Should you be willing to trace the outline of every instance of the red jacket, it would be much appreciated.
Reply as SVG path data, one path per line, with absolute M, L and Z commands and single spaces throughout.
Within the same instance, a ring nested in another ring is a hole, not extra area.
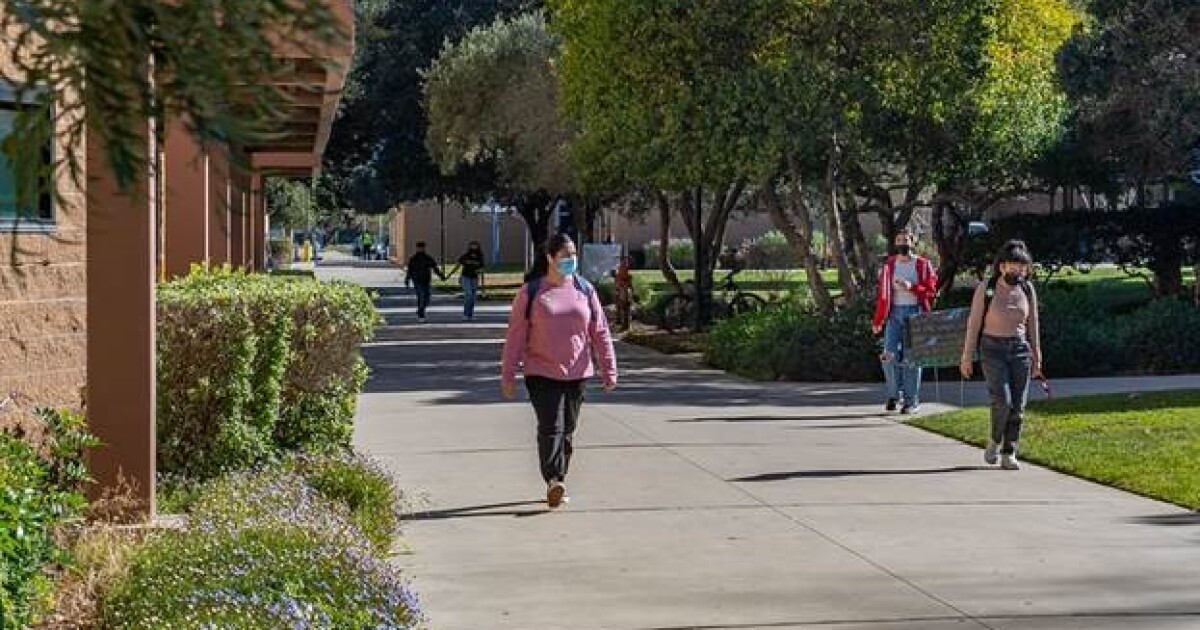
M 915 256 L 918 281 L 911 290 L 917 297 L 923 312 L 928 312 L 932 310 L 933 301 L 937 293 L 937 275 L 932 265 L 927 258 L 920 256 Z M 877 301 L 873 322 L 873 326 L 883 326 L 889 316 L 892 304 L 892 290 L 896 256 L 890 256 L 885 263 L 879 277 Z

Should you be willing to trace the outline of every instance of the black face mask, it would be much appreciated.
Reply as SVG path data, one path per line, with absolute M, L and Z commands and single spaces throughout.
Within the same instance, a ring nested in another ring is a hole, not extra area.
M 1011 272 L 1003 274 L 1003 278 L 1006 283 L 1014 287 L 1024 281 L 1022 274 Z
M 903 256 L 907 256 L 911 254 L 912 249 L 910 245 L 900 245 L 896 247 L 896 251 L 899 255 Z

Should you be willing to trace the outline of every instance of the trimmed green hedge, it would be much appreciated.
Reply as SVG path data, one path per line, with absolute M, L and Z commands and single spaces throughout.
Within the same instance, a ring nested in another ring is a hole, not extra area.
M 349 446 L 356 398 L 366 381 L 368 371 L 360 355 L 360 344 L 370 339 L 378 317 L 369 294 L 359 286 L 343 283 L 324 283 L 309 279 L 253 275 L 234 271 L 197 269 L 187 278 L 160 286 L 158 301 L 158 458 L 160 472 L 202 479 L 255 465 L 290 449 L 324 450 Z
M 748 377 L 763 380 L 828 381 L 868 381 L 881 379 L 877 342 L 870 330 L 870 312 L 868 303 L 857 302 L 842 309 L 832 317 L 823 317 L 806 305 L 793 301 L 758 312 L 722 321 L 713 328 L 708 337 L 705 359 L 710 365 Z
M 1200 371 L 1200 336 L 1187 333 L 1200 328 L 1200 309 L 1189 301 L 1172 297 L 1149 300 L 1148 291 L 1132 292 L 1122 285 L 1055 283 L 1040 290 L 1043 355 L 1046 373 L 1051 377 L 1096 377 L 1129 374 L 1168 374 Z M 832 318 L 824 318 L 799 303 L 790 303 L 767 311 L 722 322 L 709 334 L 705 359 L 715 367 L 760 380 L 839 381 L 875 381 L 882 378 L 878 362 L 878 341 L 870 333 L 870 306 L 865 302 L 844 309 Z M 938 308 L 950 308 L 968 303 L 970 291 L 954 291 L 940 302 Z

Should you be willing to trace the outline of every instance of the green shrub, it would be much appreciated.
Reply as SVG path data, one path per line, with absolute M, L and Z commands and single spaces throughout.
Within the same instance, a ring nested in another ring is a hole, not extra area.
M 291 239 L 271 239 L 268 245 L 270 256 L 274 261 L 290 264 L 293 259 L 294 246 Z
M 616 300 L 616 288 L 615 281 L 610 278 L 606 278 L 601 281 L 594 284 L 597 293 L 603 306 L 609 306 L 615 304 Z
M 159 290 L 158 456 L 162 472 L 204 479 L 266 461 L 287 449 L 337 449 L 349 444 L 356 398 L 368 375 L 359 351 L 360 344 L 369 339 L 377 319 L 369 294 L 355 285 L 298 278 L 281 278 L 230 271 L 198 269 L 185 279 L 163 285 Z
M 102 594 L 101 616 L 104 628 L 188 628 L 271 629 L 283 627 L 344 628 L 409 628 L 423 623 L 415 597 L 384 557 L 397 530 L 400 496 L 388 473 L 362 457 L 298 455 L 264 469 L 235 473 L 207 483 L 195 499 L 185 529 L 162 535 L 134 553 L 128 572 Z
M 66 555 L 55 539 L 57 530 L 77 517 L 86 505 L 80 489 L 88 478 L 83 458 L 83 450 L 97 443 L 87 432 L 81 415 L 63 412 L 40 411 L 38 415 L 46 422 L 47 439 L 40 453 L 26 442 L 12 436 L 0 433 L 0 573 L 0 628 L 23 628 L 32 623 L 49 596 L 51 583 L 46 573 L 48 566 L 65 561 Z
M 1157 300 L 1142 309 L 1131 314 L 1126 325 L 1124 354 L 1135 362 L 1132 367 L 1135 371 L 1159 374 L 1200 371 L 1200 336 L 1194 333 L 1200 329 L 1200 310 L 1190 303 L 1181 299 L 1170 297 Z
M 318 457 L 299 457 L 294 465 L 310 486 L 325 498 L 345 506 L 348 510 L 351 521 L 369 539 L 376 550 L 383 552 L 391 548 L 399 528 L 403 497 L 392 476 L 375 462 L 365 457 L 357 455 Z
M 718 323 L 709 334 L 705 355 L 706 361 L 717 367 L 752 378 L 768 380 L 781 379 L 803 381 L 869 381 L 881 378 L 877 343 L 870 329 L 870 305 L 863 300 L 842 308 L 832 317 L 821 316 L 806 305 L 793 301 L 756 313 L 737 317 Z
M 694 267 L 695 253 L 694 246 L 691 239 L 684 238 L 670 240 L 668 246 L 670 260 L 675 267 L 681 269 L 688 269 Z M 646 267 L 653 269 L 660 267 L 662 242 L 654 239 L 646 244 L 644 250 Z
M 380 320 L 369 293 L 357 285 L 342 282 L 328 283 L 293 279 L 290 317 L 296 329 L 292 336 L 292 351 L 282 394 L 282 417 L 275 434 L 276 444 L 285 449 L 320 451 L 336 451 L 349 446 L 353 430 L 353 420 L 358 398 L 370 374 L 360 352 L 361 344 L 369 340 Z
M 378 553 L 386 553 L 391 547 L 399 530 L 402 496 L 392 477 L 375 462 L 363 456 L 350 454 L 326 455 L 297 454 L 279 463 L 259 470 L 238 472 L 207 483 L 190 501 L 189 519 L 201 529 L 223 528 L 268 527 L 291 523 L 311 528 L 325 534 L 355 541 Z
M 274 630 L 280 628 L 336 628 L 343 629 L 414 628 L 423 623 L 415 597 L 395 569 L 385 561 L 304 528 L 283 526 L 236 529 L 188 530 L 163 534 L 133 554 L 128 572 L 106 591 L 101 602 L 101 626 L 112 630 L 151 628 L 219 628 L 231 630 Z
M 783 233 L 777 230 L 773 230 L 757 238 L 747 240 L 744 244 L 747 254 L 746 264 L 748 268 L 758 270 L 791 269 L 799 268 L 801 264 L 797 252 L 787 241 Z
M 653 300 L 654 292 L 651 281 L 642 279 L 635 275 L 631 278 L 632 286 L 632 298 L 634 303 L 640 305 L 644 305 L 648 304 Z
M 314 279 L 316 278 L 315 272 L 309 269 L 274 269 L 269 272 L 269 275 L 281 277 L 296 277 Z
M 228 274 L 223 279 L 214 274 L 194 274 L 186 279 L 161 286 L 158 295 L 158 386 L 157 441 L 159 469 L 164 472 L 206 478 L 228 470 L 250 466 L 269 457 L 273 453 L 272 434 L 274 423 L 254 414 L 265 410 L 264 401 L 254 397 L 278 388 L 279 378 L 271 378 L 280 368 L 258 358 L 268 356 L 269 340 L 264 340 L 253 316 L 251 281 L 241 274 Z M 270 367 L 257 389 L 255 368 Z

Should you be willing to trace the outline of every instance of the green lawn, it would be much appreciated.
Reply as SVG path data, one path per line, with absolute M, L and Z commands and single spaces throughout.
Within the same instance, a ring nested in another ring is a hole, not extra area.
M 1021 458 L 1058 470 L 1136 493 L 1177 504 L 1192 509 L 1200 509 L 1200 390 L 1145 394 L 1095 396 L 1034 403 L 1030 407 L 1021 444 Z M 988 431 L 988 409 L 966 410 L 918 419 L 912 425 L 980 446 L 985 443 Z

